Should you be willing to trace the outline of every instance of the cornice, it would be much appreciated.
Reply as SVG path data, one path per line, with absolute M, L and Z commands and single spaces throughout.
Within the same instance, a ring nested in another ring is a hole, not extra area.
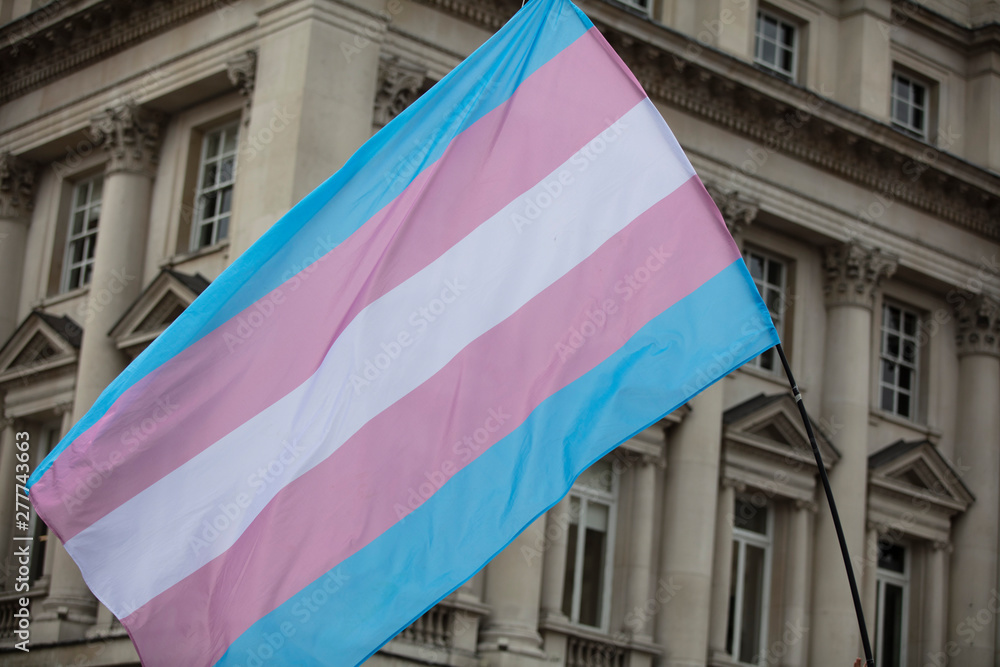
M 619 9 L 602 0 L 581 0 L 581 5 L 635 75 L 651 98 L 754 140 L 766 152 L 778 152 L 808 163 L 877 193 L 884 200 L 902 202 L 990 239 L 1000 240 L 1000 177 L 927 143 L 909 137 L 887 125 L 804 88 L 767 75 L 742 60 L 705 45 L 677 31 Z M 417 0 L 492 30 L 498 29 L 520 6 L 507 0 Z
M 0 28 L 0 103 L 24 94 L 57 78 L 114 54 L 199 15 L 217 8 L 219 0 L 155 0 L 140 3 L 133 0 L 107 0 L 84 6 L 77 3 L 56 1 L 55 8 L 43 7 Z
M 910 0 L 893 0 L 891 28 L 902 27 L 916 30 L 924 34 L 946 42 L 949 47 L 962 51 L 966 55 L 971 55 L 990 50 L 1000 50 L 1000 23 L 995 21 L 969 27 L 919 4 Z

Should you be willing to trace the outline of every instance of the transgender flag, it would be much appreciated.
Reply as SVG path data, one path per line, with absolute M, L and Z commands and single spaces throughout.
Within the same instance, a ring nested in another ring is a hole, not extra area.
M 566 493 L 577 475 L 601 456 L 779 339 L 721 217 L 656 108 L 588 19 L 567 0 L 533 0 L 486 44 L 361 148 L 340 171 L 300 202 L 212 284 L 107 390 L 32 476 L 30 496 L 43 519 L 66 545 L 94 593 L 124 623 L 146 665 L 357 664 L 484 565 L 525 527 Z

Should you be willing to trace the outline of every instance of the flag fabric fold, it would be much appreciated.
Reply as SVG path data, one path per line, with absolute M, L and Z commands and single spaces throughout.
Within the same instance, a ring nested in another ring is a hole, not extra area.
M 40 516 L 65 544 L 94 593 L 124 623 L 145 665 L 357 664 L 470 576 L 567 492 L 576 477 L 595 460 L 779 340 L 770 317 L 715 206 L 656 108 L 587 17 L 567 0 L 532 0 L 496 35 L 364 145 L 344 167 L 287 213 L 219 278 L 114 381 L 31 477 L 29 495 Z

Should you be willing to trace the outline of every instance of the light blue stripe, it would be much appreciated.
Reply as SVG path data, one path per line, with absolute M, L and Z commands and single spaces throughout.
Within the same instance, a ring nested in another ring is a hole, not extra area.
M 107 387 L 89 412 L 77 423 L 31 475 L 28 488 L 51 466 L 51 462 L 77 437 L 93 425 L 129 387 L 274 289 L 352 235 L 361 225 L 396 198 L 420 172 L 439 158 L 457 135 L 509 98 L 521 82 L 590 29 L 592 22 L 567 0 L 533 0 L 487 42 L 367 142 L 334 175 L 299 202 L 211 284 L 190 307 Z
M 475 573 L 524 528 L 567 493 L 577 475 L 622 442 L 681 405 L 710 384 L 778 342 L 778 337 L 742 260 L 737 260 L 693 293 L 650 322 L 614 354 L 584 376 L 543 402 L 521 426 L 455 475 L 420 508 L 244 632 L 217 664 L 229 667 L 248 667 L 255 652 L 268 665 L 356 664 L 364 660 L 393 635 Z M 297 566 L 290 550 L 289 569 Z M 336 528 L 318 525 L 318 531 Z

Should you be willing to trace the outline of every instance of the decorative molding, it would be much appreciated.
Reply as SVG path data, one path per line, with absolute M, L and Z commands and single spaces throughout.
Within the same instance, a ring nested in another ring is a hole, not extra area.
M 847 305 L 861 306 L 872 310 L 874 303 L 874 296 L 882 280 L 893 275 L 898 263 L 897 258 L 878 249 L 870 249 L 856 243 L 851 242 L 826 247 L 825 265 L 826 279 L 824 287 L 827 307 Z
M 427 79 L 427 69 L 420 64 L 400 58 L 398 55 L 380 54 L 378 80 L 374 105 L 374 123 L 378 126 L 384 126 L 404 110 L 419 97 Z
M 72 7 L 71 3 L 55 2 L 0 27 L 0 103 L 10 100 L 68 74 L 128 48 L 209 11 L 220 11 L 226 5 L 215 0 L 156 0 L 141 3 L 134 0 L 107 0 L 82 7 Z
M 244 99 L 242 118 L 244 125 L 249 125 L 253 94 L 255 86 L 255 79 L 257 60 L 257 53 L 253 50 L 249 50 L 226 63 L 227 75 L 233 86 L 237 88 Z
M 24 219 L 28 217 L 33 207 L 34 187 L 34 180 L 37 167 L 34 162 L 12 155 L 9 151 L 0 152 L 0 218 L 11 220 Z
M 1000 356 L 1000 302 L 993 298 L 985 295 L 978 295 L 963 303 L 957 310 L 958 331 L 956 338 L 959 356 L 974 354 Z
M 757 151 L 764 158 L 776 151 L 832 173 L 872 191 L 883 201 L 905 203 L 993 240 L 1000 239 L 1000 177 L 916 139 L 907 136 L 892 127 L 810 91 L 763 73 L 747 62 L 715 50 L 708 50 L 693 38 L 646 21 L 630 26 L 625 19 L 628 13 L 605 4 L 584 4 L 586 11 L 636 77 L 650 97 L 746 137 L 759 144 Z M 492 30 L 498 29 L 517 9 L 519 4 L 493 0 L 417 0 Z M 749 157 L 743 164 L 743 178 L 751 178 L 761 165 Z M 632 31 L 649 33 L 638 37 L 601 19 L 606 16 Z M 750 84 L 768 88 L 766 94 Z
M 725 190 L 720 186 L 712 182 L 705 182 L 706 189 L 720 211 L 731 235 L 735 238 L 741 235 L 747 227 L 751 225 L 756 218 L 759 211 L 759 202 L 736 191 Z
M 96 145 L 103 145 L 110 158 L 106 173 L 125 172 L 143 174 L 153 178 L 155 174 L 160 138 L 160 126 L 163 120 L 162 115 L 142 108 L 133 101 L 128 101 L 91 118 L 91 133 Z
M 818 511 L 818 504 L 814 501 L 799 499 L 794 500 L 794 506 L 796 510 L 806 511 L 815 515 Z

